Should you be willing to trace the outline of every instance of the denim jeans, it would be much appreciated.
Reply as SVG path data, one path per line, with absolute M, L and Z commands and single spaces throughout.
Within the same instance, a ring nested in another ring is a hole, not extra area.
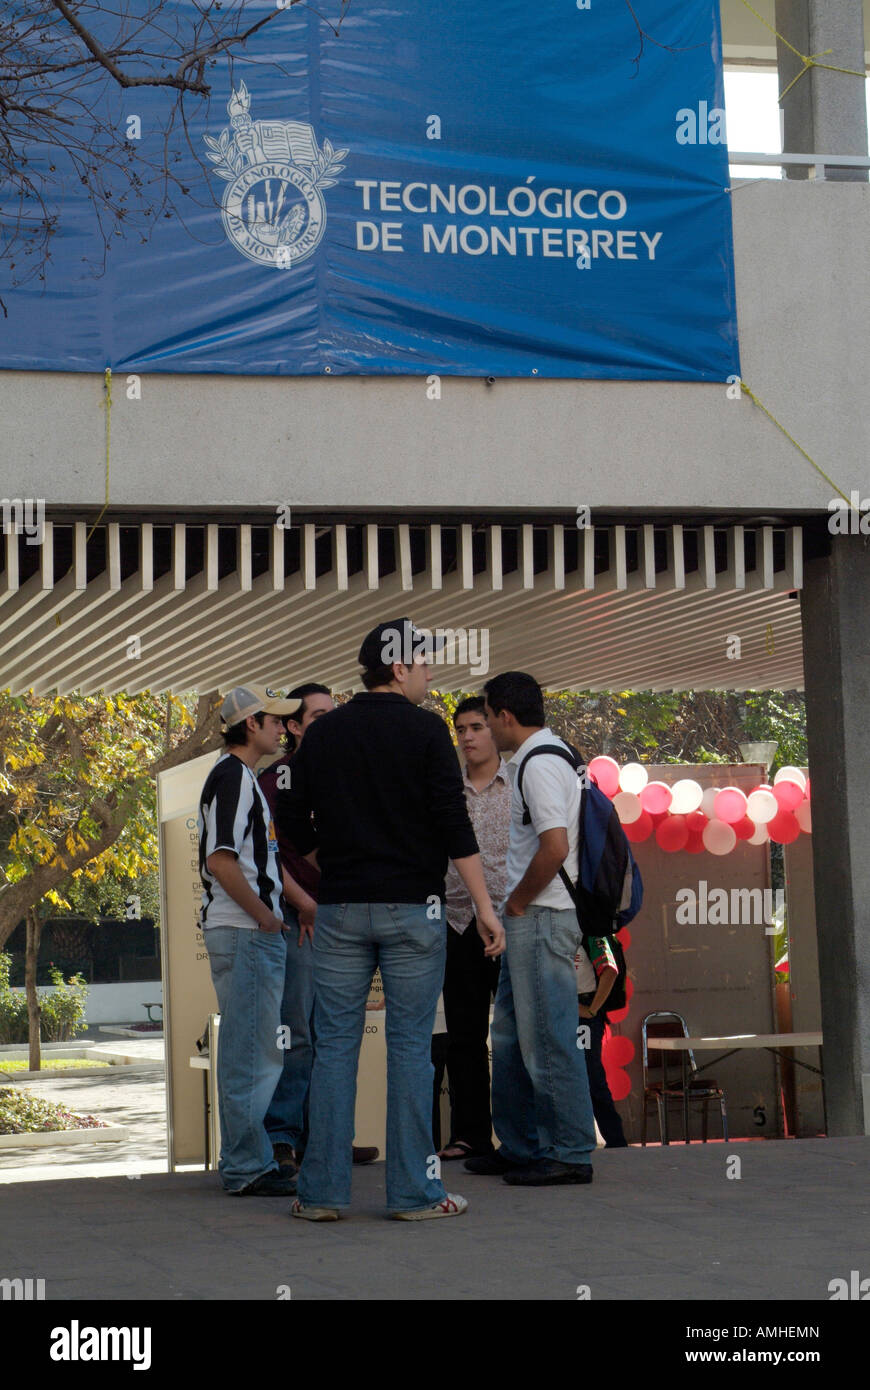
M 503 955 L 491 1029 L 493 1072 L 493 1121 L 504 1158 L 525 1165 L 549 1158 L 572 1164 L 586 1164 L 597 1147 L 585 1057 L 577 1045 L 578 1010 L 574 958 L 582 943 L 576 912 L 531 906 L 522 917 L 505 917 L 506 951 Z
M 279 1044 L 280 1012 L 284 985 L 286 947 L 283 933 L 269 933 L 259 929 L 215 927 L 204 932 L 220 1016 L 217 1074 L 221 1139 L 221 1152 L 218 1167 L 225 1190 L 237 1193 L 267 1171 L 277 1170 L 264 1120 L 284 1064 Z
M 299 925 L 297 912 L 285 907 L 286 935 L 286 967 L 281 1012 L 281 1024 L 289 1028 L 289 1046 L 282 1052 L 283 1068 L 265 1118 L 265 1127 L 272 1144 L 284 1143 L 296 1147 L 306 1127 L 307 1105 L 313 1057 L 312 1015 L 314 999 L 313 952 L 311 940 L 306 936 L 302 945 L 298 945 Z
M 316 1046 L 309 1103 L 309 1138 L 298 1180 L 298 1194 L 304 1204 L 341 1209 L 350 1204 L 357 1069 L 371 978 L 380 965 L 386 1003 L 387 1083 L 386 1197 L 389 1210 L 415 1210 L 441 1201 L 446 1194 L 437 1172 L 432 1133 L 433 1068 L 430 1057 L 432 1029 L 445 966 L 445 922 L 429 920 L 425 904 L 348 903 L 318 906 L 316 917 L 314 955 Z

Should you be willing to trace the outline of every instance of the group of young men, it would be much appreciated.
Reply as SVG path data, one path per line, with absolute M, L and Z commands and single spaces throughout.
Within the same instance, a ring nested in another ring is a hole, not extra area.
M 221 1017 L 217 1070 L 222 1142 L 219 1169 L 224 1188 L 235 1195 L 293 1195 L 292 1216 L 334 1221 L 350 1205 L 352 1164 L 374 1160 L 378 1150 L 353 1147 L 357 1067 L 372 976 L 379 967 L 384 989 L 387 1051 L 386 1203 L 397 1220 L 460 1215 L 469 1204 L 441 1182 L 441 1162 L 463 1159 L 465 1170 L 520 1186 L 589 1183 L 596 1140 L 593 1110 L 608 1146 L 626 1144 L 599 1059 L 606 999 L 618 972 L 604 937 L 585 942 L 569 885 L 577 881 L 580 783 L 570 763 L 545 751 L 563 743 L 545 727 L 542 690 L 530 675 L 511 671 L 488 680 L 482 694 L 462 701 L 453 714 L 462 767 L 443 719 L 420 707 L 429 689 L 434 640 L 405 618 L 377 625 L 359 648 L 364 690 L 336 709 L 326 686 L 305 684 L 281 700 L 259 688 L 237 687 L 221 705 L 226 749 L 202 787 L 199 812 L 202 925 Z M 432 1028 L 443 989 L 452 1133 L 435 1161 L 432 1133 Z M 287 749 L 256 778 L 257 764 L 278 752 L 283 738 Z M 492 1047 L 491 1106 L 487 1033 Z

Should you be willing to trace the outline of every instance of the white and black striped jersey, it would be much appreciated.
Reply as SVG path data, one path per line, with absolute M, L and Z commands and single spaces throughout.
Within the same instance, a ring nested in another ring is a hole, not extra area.
M 228 926 L 258 929 L 258 925 L 226 892 L 208 871 L 207 858 L 216 851 L 224 848 L 235 854 L 246 880 L 257 895 L 277 916 L 281 916 L 281 876 L 276 835 L 268 804 L 251 769 L 238 757 L 228 752 L 220 758 L 209 773 L 201 793 L 198 814 L 200 876 L 203 884 L 201 928 Z

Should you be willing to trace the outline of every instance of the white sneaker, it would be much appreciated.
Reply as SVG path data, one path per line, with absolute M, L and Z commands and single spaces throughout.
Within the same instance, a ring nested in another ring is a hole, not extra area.
M 290 1210 L 291 1216 L 313 1221 L 334 1221 L 339 1219 L 340 1213 L 338 1209 L 314 1206 L 306 1206 L 297 1198 L 292 1204 Z
M 401 1220 L 422 1220 L 443 1217 L 448 1217 L 462 1214 L 468 1209 L 468 1201 L 463 1197 L 456 1194 L 449 1193 L 439 1202 L 423 1208 L 394 1212 L 394 1219 Z

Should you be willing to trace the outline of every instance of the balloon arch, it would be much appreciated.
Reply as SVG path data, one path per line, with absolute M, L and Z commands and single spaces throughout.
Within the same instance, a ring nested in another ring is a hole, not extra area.
M 734 786 L 703 788 L 695 779 L 683 778 L 671 785 L 649 779 L 646 767 L 634 761 L 621 767 L 609 756 L 597 756 L 587 766 L 592 780 L 613 802 L 628 840 L 639 843 L 652 837 L 664 852 L 710 853 L 720 856 L 729 854 L 741 840 L 756 846 L 770 842 L 789 845 L 802 833 L 811 834 L 810 779 L 801 769 L 790 765 L 779 769 L 772 784 L 761 783 L 747 794 Z M 614 1101 L 629 1096 L 632 1084 L 625 1068 L 636 1052 L 630 1039 L 606 1029 L 601 1057 Z M 626 1006 L 607 1015 L 609 1024 L 620 1023 L 627 1017 L 634 987 L 630 977 L 626 979 Z M 627 926 L 616 935 L 625 952 L 632 942 Z

